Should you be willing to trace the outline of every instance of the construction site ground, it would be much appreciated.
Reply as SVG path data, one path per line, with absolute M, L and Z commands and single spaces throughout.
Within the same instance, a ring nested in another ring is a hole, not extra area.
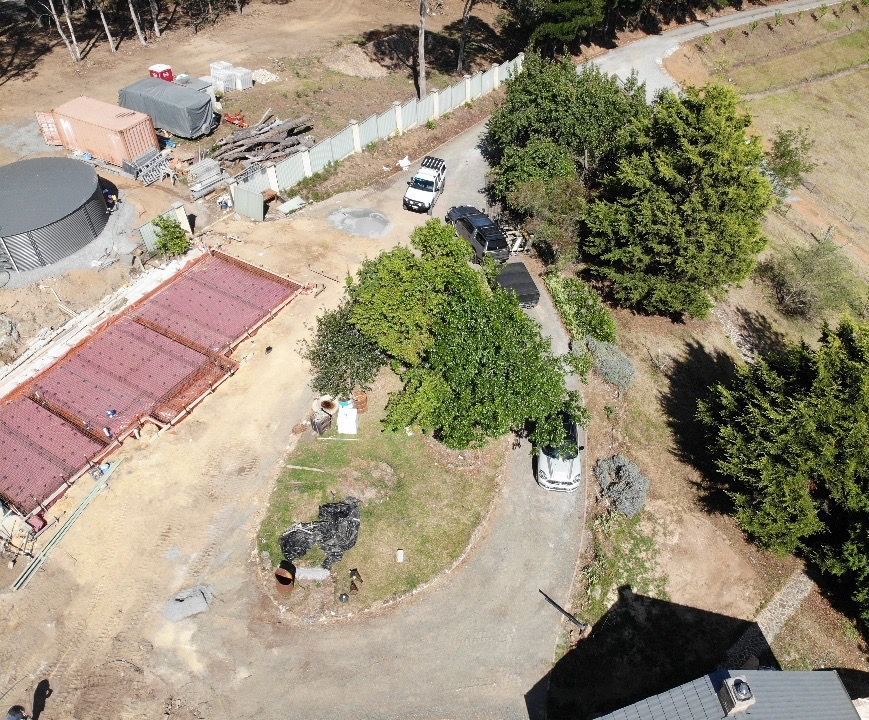
M 237 700 L 213 688 L 247 679 L 256 655 L 267 661 L 277 646 L 293 647 L 292 632 L 276 641 L 272 636 L 281 623 L 281 614 L 260 588 L 255 534 L 280 460 L 294 445 L 292 427 L 304 417 L 312 402 L 305 365 L 299 359 L 300 346 L 320 309 L 335 305 L 343 293 L 343 278 L 367 258 L 407 238 L 412 228 L 428 218 L 401 210 L 404 181 L 399 177 L 386 191 L 370 190 L 339 195 L 282 222 L 258 224 L 230 219 L 206 236 L 212 243 L 222 238 L 224 251 L 303 282 L 322 282 L 326 287 L 319 296 L 303 295 L 234 352 L 242 367 L 179 426 L 163 434 L 144 433 L 140 441 L 129 439 L 115 457 L 123 462 L 105 491 L 70 532 L 36 578 L 21 592 L 0 595 L 0 613 L 6 618 L 0 649 L 0 685 L 10 698 L 26 698 L 40 679 L 47 675 L 58 690 L 45 717 L 153 717 L 156 706 L 182 697 L 183 712 L 176 707 L 171 717 L 228 717 L 253 703 L 240 685 Z M 484 204 L 473 190 L 484 186 L 484 166 L 477 149 L 479 126 L 454 141 L 442 152 L 457 180 L 440 200 L 439 212 L 460 201 Z M 191 619 L 174 625 L 163 618 L 162 607 L 178 590 L 207 581 L 218 593 L 208 618 L 231 637 L 199 632 Z M 362 207 L 382 212 L 392 224 L 380 238 L 351 236 L 335 228 L 328 217 L 342 207 Z M 64 518 L 91 489 L 86 476 L 49 513 Z M 23 563 L 3 570 L 1 581 L 6 587 L 23 568 Z M 280 675 L 279 668 L 257 678 L 258 693 Z M 269 699 L 258 694 L 257 706 L 269 707 Z M 317 671 L 314 665 L 294 668 L 303 673 Z

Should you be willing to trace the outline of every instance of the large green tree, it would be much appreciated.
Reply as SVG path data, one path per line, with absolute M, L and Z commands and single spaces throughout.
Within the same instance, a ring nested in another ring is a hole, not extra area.
M 766 245 L 760 224 L 772 201 L 772 189 L 761 171 L 763 152 L 758 140 L 747 135 L 750 117 L 738 108 L 739 98 L 732 89 L 712 84 L 702 89 L 688 88 L 682 96 L 665 90 L 657 99 L 650 114 L 640 117 L 634 124 L 617 167 L 603 178 L 600 199 L 592 203 L 586 216 L 587 234 L 583 246 L 596 273 L 612 281 L 614 296 L 624 303 L 652 313 L 681 314 L 704 317 L 730 284 L 746 278 L 753 266 L 757 253 Z
M 388 355 L 407 365 L 418 365 L 433 341 L 432 327 L 442 312 L 442 305 L 451 287 L 480 283 L 482 278 L 466 263 L 471 255 L 470 245 L 457 237 L 453 229 L 437 219 L 432 219 L 412 233 L 412 244 L 421 252 L 422 257 L 414 254 L 410 248 L 400 247 L 364 262 L 355 279 L 348 287 L 353 323 Z
M 403 391 L 390 401 L 388 423 L 397 429 L 412 424 L 434 432 L 450 447 L 461 448 L 475 445 L 513 430 L 531 429 L 532 435 L 539 442 L 560 442 L 559 429 L 550 421 L 567 404 L 574 414 L 579 414 L 578 400 L 565 391 L 563 368 L 551 352 L 549 341 L 541 337 L 539 327 L 521 309 L 513 296 L 499 289 L 491 292 L 476 283 L 450 293 L 434 331 L 435 340 L 427 356 L 425 367 L 413 370 Z
M 525 58 L 522 72 L 507 82 L 506 98 L 489 120 L 487 141 L 501 184 L 497 187 L 506 195 L 518 181 L 534 178 L 547 179 L 564 173 L 564 157 L 571 156 L 580 174 L 593 171 L 617 154 L 624 141 L 623 129 L 648 111 L 644 86 L 633 77 L 623 85 L 617 78 L 608 76 L 589 63 L 579 71 L 569 59 L 548 60 L 531 51 Z M 524 151 L 526 155 L 521 163 L 516 161 L 516 155 Z M 499 167 L 506 158 L 508 162 L 504 168 Z
M 305 346 L 303 355 L 312 365 L 311 387 L 319 393 L 347 399 L 356 388 L 367 390 L 385 361 L 385 357 L 377 345 L 364 335 L 351 321 L 351 306 L 345 302 L 335 310 L 327 311 L 317 319 L 317 327 L 313 338 Z
M 859 606 L 864 618 L 869 620 L 869 325 L 846 320 L 835 330 L 825 329 L 817 351 L 804 345 L 791 347 L 774 359 L 741 369 L 730 386 L 716 385 L 711 397 L 700 405 L 699 418 L 707 430 L 709 452 L 734 501 L 738 522 L 758 542 L 779 552 L 803 552 L 824 571 L 841 580 Z
M 478 444 L 512 430 L 529 430 L 538 441 L 557 444 L 563 440 L 564 431 L 556 416 L 564 407 L 583 421 L 586 417 L 577 397 L 566 391 L 562 362 L 552 354 L 549 341 L 541 337 L 539 326 L 522 311 L 512 293 L 490 288 L 483 275 L 470 266 L 468 244 L 457 239 L 454 230 L 439 220 L 431 220 L 412 234 L 412 245 L 421 254 L 399 247 L 365 263 L 348 290 L 351 305 L 350 316 L 355 326 L 395 362 L 404 382 L 404 388 L 390 399 L 386 423 L 394 429 L 414 425 L 433 432 L 451 447 L 460 448 Z

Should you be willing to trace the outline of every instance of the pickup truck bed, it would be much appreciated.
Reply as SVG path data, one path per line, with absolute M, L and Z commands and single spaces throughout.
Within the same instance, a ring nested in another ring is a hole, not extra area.
M 535 307 L 539 301 L 540 293 L 530 273 L 522 262 L 509 262 L 504 265 L 496 281 L 503 289 L 512 291 L 516 294 L 520 305 L 525 308 Z

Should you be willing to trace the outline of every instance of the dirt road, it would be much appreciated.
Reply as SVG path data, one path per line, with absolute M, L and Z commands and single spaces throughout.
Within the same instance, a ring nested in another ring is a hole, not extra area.
M 747 23 L 772 17 L 778 13 L 789 13 L 816 8 L 824 4 L 821 0 L 789 0 L 767 7 L 759 7 L 679 27 L 662 34 L 649 36 L 619 48 L 594 60 L 601 70 L 625 79 L 633 72 L 637 72 L 641 80 L 646 83 L 647 96 L 651 99 L 661 89 L 678 87 L 676 82 L 663 67 L 663 60 L 682 44 L 707 34 L 741 26 Z

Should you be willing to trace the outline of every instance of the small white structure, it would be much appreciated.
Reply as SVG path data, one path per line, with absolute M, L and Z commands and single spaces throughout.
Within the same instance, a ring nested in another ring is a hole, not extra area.
M 352 401 L 340 401 L 337 417 L 337 430 L 339 434 L 346 434 L 353 435 L 357 434 L 357 419 L 358 413 L 357 409 L 353 406 Z

